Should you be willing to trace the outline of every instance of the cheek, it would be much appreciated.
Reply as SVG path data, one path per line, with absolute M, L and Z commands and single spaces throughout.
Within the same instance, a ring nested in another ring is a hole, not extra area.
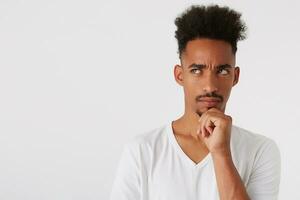
M 221 82 L 219 85 L 219 90 L 225 93 L 227 93 L 227 91 L 229 91 L 231 87 L 230 86 L 229 84 L 225 82 Z
M 194 102 L 195 98 L 200 94 L 199 91 L 201 91 L 199 86 L 199 82 L 198 84 L 192 81 L 188 81 L 190 82 L 185 82 L 184 87 L 184 92 L 186 100 L 191 103 Z
M 191 74 L 185 74 L 185 81 L 188 88 L 194 89 L 198 89 L 202 87 L 203 87 L 204 82 L 204 78 L 202 78 L 196 75 L 194 75 L 190 73 Z
M 185 96 L 190 98 L 194 96 L 196 91 L 197 91 L 195 85 L 193 84 L 186 83 L 184 86 L 184 90 Z
M 203 94 L 203 87 L 200 81 L 190 81 L 186 86 L 186 87 L 188 91 L 188 95 L 191 97 L 195 98 L 197 96 L 201 94 Z
M 220 90 L 225 91 L 230 91 L 233 85 L 233 79 L 230 77 L 226 78 L 220 78 L 218 81 L 218 85 Z
M 218 89 L 217 94 L 221 95 L 223 97 L 223 101 L 226 102 L 227 102 L 228 99 L 230 95 L 232 86 L 230 81 L 220 81 L 218 85 Z
M 189 74 L 185 74 L 184 81 L 184 83 L 186 90 L 191 92 L 195 90 L 195 89 L 199 87 L 199 80 L 198 78 L 193 76 Z
M 231 85 L 223 85 L 221 89 L 220 87 L 220 92 L 221 92 L 223 97 L 225 101 L 227 101 L 230 95 L 232 87 Z

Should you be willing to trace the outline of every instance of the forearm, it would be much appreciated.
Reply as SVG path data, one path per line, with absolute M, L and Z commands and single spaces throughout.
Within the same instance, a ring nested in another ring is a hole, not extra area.
M 215 172 L 220 199 L 223 200 L 250 200 L 244 185 L 237 170 L 236 169 L 232 160 L 231 153 L 229 152 L 226 152 L 222 153 L 218 153 L 212 154 L 214 165 Z

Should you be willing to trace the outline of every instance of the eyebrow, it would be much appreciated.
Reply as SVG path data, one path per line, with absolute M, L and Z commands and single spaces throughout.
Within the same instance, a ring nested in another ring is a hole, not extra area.
M 188 68 L 195 68 L 202 69 L 207 67 L 207 65 L 203 64 L 198 64 L 194 63 L 190 65 L 189 64 Z M 221 65 L 217 65 L 216 68 L 219 69 L 231 68 L 233 67 L 229 64 L 219 64 Z

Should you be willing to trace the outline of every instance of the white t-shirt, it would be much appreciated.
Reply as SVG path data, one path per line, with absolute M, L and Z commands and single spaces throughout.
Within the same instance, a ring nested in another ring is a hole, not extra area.
M 165 125 L 135 137 L 126 144 L 121 157 L 112 189 L 110 199 L 113 200 L 218 200 L 219 196 L 212 158 L 210 153 L 201 161 L 196 164 L 185 154 L 177 142 L 172 129 L 172 120 Z M 246 130 L 236 126 L 232 126 L 231 139 L 231 150 L 233 162 L 243 181 L 251 200 L 274 200 L 278 198 L 280 178 L 280 152 L 275 142 L 267 137 L 257 134 L 252 133 Z

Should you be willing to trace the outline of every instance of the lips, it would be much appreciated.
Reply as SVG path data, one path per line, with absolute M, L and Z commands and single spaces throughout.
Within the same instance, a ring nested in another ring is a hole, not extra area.
M 201 104 L 206 107 L 214 107 L 218 105 L 221 101 L 221 100 L 217 98 L 213 98 L 203 97 L 205 98 L 201 98 L 198 102 L 200 104 Z

